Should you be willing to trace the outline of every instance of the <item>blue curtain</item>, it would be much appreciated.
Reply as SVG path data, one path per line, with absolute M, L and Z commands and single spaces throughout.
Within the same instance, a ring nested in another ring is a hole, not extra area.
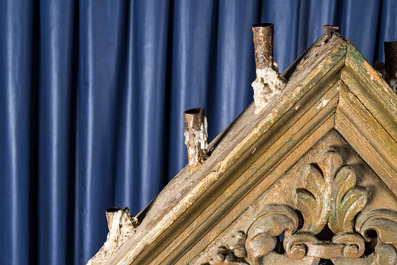
M 211 140 L 252 101 L 251 83 L 255 77 L 251 24 L 261 22 L 275 23 L 275 58 L 282 71 L 323 33 L 322 24 L 340 25 L 340 34 L 350 39 L 371 63 L 378 59 L 383 62 L 383 41 L 397 40 L 397 3 L 393 0 L 302 1 L 296 0 L 218 0 L 139 0 L 133 1 L 111 0 L 1 0 L 0 5 L 0 225 L 0 264 L 14 265 L 27 264 L 85 264 L 106 240 L 107 228 L 104 211 L 111 206 L 129 207 L 133 215 L 137 214 L 187 162 L 183 136 L 183 111 L 195 107 L 206 107 L 209 124 L 209 136 Z

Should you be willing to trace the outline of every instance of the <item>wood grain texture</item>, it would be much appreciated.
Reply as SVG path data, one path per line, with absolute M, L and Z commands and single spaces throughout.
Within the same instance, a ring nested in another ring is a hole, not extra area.
M 371 200 L 366 209 L 374 209 L 382 203 L 389 203 L 382 196 L 390 201 L 389 208 L 396 210 L 397 200 L 397 97 L 390 87 L 365 60 L 359 51 L 346 39 L 336 34 L 329 40 L 323 35 L 282 74 L 288 81 L 284 90 L 269 101 L 266 107 L 255 116 L 253 103 L 209 144 L 210 155 L 197 171 L 190 175 L 187 168 L 183 169 L 146 208 L 138 217 L 141 222 L 135 233 L 109 260 L 108 264 L 203 264 L 217 248 L 217 243 L 236 233 L 238 224 L 246 231 L 260 209 L 258 202 L 284 204 L 295 209 L 290 197 L 301 180 L 292 179 L 288 182 L 283 182 L 293 168 L 309 153 L 319 153 L 317 147 L 332 144 L 355 149 L 348 152 L 351 157 L 355 150 L 364 161 L 355 156 L 357 163 L 365 165 L 366 171 L 355 170 L 369 177 L 359 181 L 365 183 L 369 181 L 380 194 L 370 194 Z M 318 247 L 315 253 L 330 251 L 327 255 L 333 257 L 341 254 Z M 339 223 L 334 225 L 336 234 L 344 229 Z M 309 265 L 314 259 L 307 259 Z

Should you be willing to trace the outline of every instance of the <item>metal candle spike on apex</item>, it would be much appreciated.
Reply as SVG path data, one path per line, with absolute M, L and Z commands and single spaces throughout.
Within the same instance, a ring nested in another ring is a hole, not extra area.
M 338 26 L 328 25 L 324 25 L 322 27 L 324 31 L 325 29 L 326 33 L 327 31 L 328 39 L 331 39 L 333 35 L 339 28 Z

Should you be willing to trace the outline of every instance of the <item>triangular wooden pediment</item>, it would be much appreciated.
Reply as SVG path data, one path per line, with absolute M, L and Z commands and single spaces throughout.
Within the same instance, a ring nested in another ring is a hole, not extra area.
M 332 260 L 332 264 L 395 264 L 397 257 L 393 244 L 397 244 L 397 203 L 395 195 L 333 128 L 307 152 L 294 165 L 263 192 L 261 185 L 266 185 L 266 180 L 262 181 L 250 194 L 255 197 L 259 195 L 242 213 L 227 226 L 208 247 L 192 260 L 191 264 L 315 264 Z M 379 255 L 387 253 L 383 260 L 379 263 Z M 242 200 L 236 207 L 245 207 Z M 229 214 L 223 218 L 227 220 Z M 375 230 L 375 234 L 370 233 Z
M 346 238 L 336 239 L 334 252 L 317 247 L 316 253 L 300 257 L 302 249 L 295 249 L 297 254 L 285 254 L 286 249 L 280 250 L 270 249 L 267 254 L 260 250 L 248 249 L 253 237 L 251 227 L 256 225 L 264 236 L 277 240 L 277 233 L 286 230 L 286 238 L 300 232 L 311 233 L 314 237 L 330 224 L 330 220 L 337 215 L 329 213 L 324 224 L 308 229 L 308 214 L 301 210 L 296 202 L 299 191 L 306 191 L 317 199 L 321 199 L 305 184 L 308 167 L 313 166 L 325 180 L 323 164 L 318 162 L 321 156 L 330 152 L 340 157 L 341 163 L 332 175 L 333 180 L 341 168 L 347 167 L 355 172 L 356 179 L 346 192 L 365 191 L 365 202 L 362 208 L 354 206 L 349 214 L 354 218 L 346 221 L 349 228 L 330 228 L 335 235 L 339 233 L 354 233 L 365 241 L 367 235 L 357 232 L 357 219 L 366 225 L 365 212 L 387 207 L 390 214 L 379 213 L 380 219 L 385 218 L 390 222 L 396 222 L 397 200 L 397 97 L 388 85 L 367 62 L 361 54 L 348 40 L 336 35 L 329 39 L 324 35 L 286 70 L 284 75 L 289 82 L 282 92 L 270 100 L 268 105 L 257 115 L 252 104 L 210 144 L 211 155 L 198 171 L 189 176 L 187 168 L 182 170 L 138 217 L 141 223 L 127 241 L 112 255 L 104 259 L 108 264 L 264 264 L 265 256 L 269 255 L 284 262 L 274 264 L 318 264 L 320 258 L 328 258 L 343 264 L 370 264 L 384 247 L 394 256 L 397 239 L 379 238 L 380 250 L 374 254 L 366 253 L 367 260 L 357 258 L 354 247 L 344 250 L 338 244 L 353 245 Z M 255 221 L 266 211 L 273 213 L 278 211 L 279 223 L 291 226 L 270 234 Z M 242 247 L 231 247 L 228 240 L 232 235 Z M 343 251 L 349 252 L 346 257 L 359 263 L 343 263 Z M 287 217 L 298 212 L 303 216 Z M 389 232 L 397 237 L 396 228 Z M 305 243 L 288 246 L 296 247 Z M 361 251 L 361 243 L 356 243 Z M 295 263 L 298 258 L 303 263 Z M 279 241 L 274 247 L 281 245 Z

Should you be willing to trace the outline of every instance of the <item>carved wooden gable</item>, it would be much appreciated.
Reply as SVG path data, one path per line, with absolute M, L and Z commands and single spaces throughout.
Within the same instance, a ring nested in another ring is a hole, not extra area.
M 331 39 L 325 34 L 284 72 L 283 76 L 288 82 L 283 90 L 270 99 L 257 115 L 253 103 L 209 145 L 209 158 L 191 175 L 187 168 L 183 169 L 145 210 L 137 216 L 141 224 L 129 231 L 127 239 L 113 249 L 93 258 L 93 263 L 118 264 L 292 264 L 397 264 L 397 97 L 390 87 L 368 63 L 357 49 L 347 40 L 334 33 Z

